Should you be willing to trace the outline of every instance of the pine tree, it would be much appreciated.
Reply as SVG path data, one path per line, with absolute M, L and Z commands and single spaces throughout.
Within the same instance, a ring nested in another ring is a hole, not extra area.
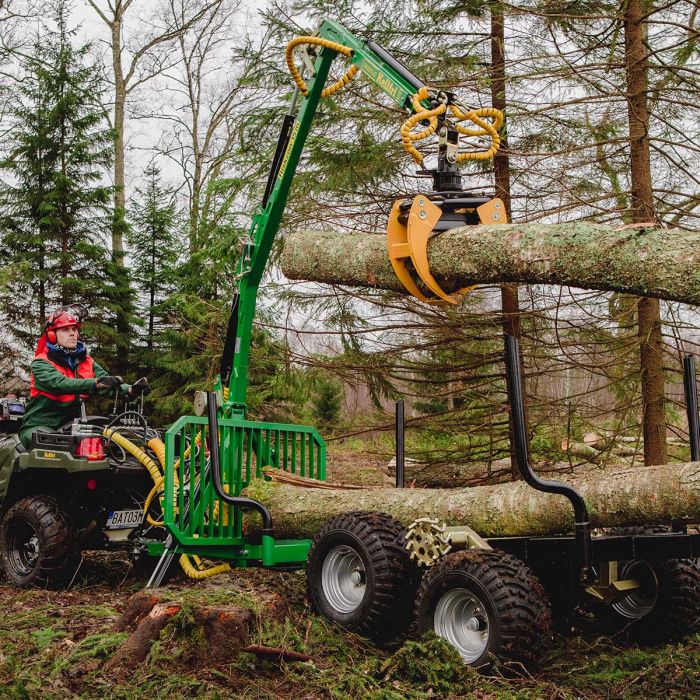
M 110 229 L 109 204 L 111 188 L 104 184 L 105 169 L 111 164 L 113 149 L 112 131 L 105 125 L 105 113 L 100 101 L 103 85 L 99 66 L 89 64 L 89 45 L 74 50 L 71 43 L 74 32 L 67 27 L 68 5 L 59 1 L 54 8 L 55 29 L 43 29 L 26 64 L 23 80 L 10 110 L 13 124 L 1 165 L 4 176 L 0 192 L 0 228 L 8 272 L 8 283 L 0 293 L 0 307 L 11 322 L 17 338 L 29 347 L 46 316 L 56 305 L 77 302 L 85 304 L 92 314 L 86 330 L 104 346 L 123 348 L 123 339 L 115 335 L 109 324 L 114 307 L 112 272 L 106 242 Z

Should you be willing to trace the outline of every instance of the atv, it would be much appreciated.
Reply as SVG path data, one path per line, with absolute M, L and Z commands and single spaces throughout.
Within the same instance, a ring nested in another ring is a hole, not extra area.
M 15 447 L 13 456 L 0 471 L 0 557 L 2 568 L 9 582 L 17 587 L 66 585 L 76 575 L 83 550 L 125 550 L 136 565 L 148 561 L 147 546 L 149 541 L 163 541 L 165 532 L 160 523 L 160 500 L 153 497 L 158 473 L 155 460 L 150 457 L 150 470 L 125 447 L 137 445 L 147 455 L 149 441 L 160 442 L 158 432 L 149 426 L 143 415 L 143 399 L 135 408 L 125 400 L 121 411 L 117 412 L 117 397 L 110 417 L 86 416 L 83 406 L 82 416 L 52 432 L 34 432 L 29 449 L 25 449 L 16 436 L 22 420 L 4 420 L 0 440 L 5 449 Z M 13 415 L 21 417 L 20 402 L 16 400 Z

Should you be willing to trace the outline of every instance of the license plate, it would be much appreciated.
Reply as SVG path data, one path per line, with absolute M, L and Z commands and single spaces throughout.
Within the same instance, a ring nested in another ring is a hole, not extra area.
M 123 510 L 110 512 L 106 522 L 106 529 L 125 529 L 137 527 L 142 523 L 144 515 L 143 510 Z

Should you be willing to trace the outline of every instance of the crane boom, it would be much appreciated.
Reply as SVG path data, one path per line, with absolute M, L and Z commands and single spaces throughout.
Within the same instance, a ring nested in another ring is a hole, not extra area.
M 239 285 L 234 297 L 223 351 L 217 388 L 222 394 L 223 415 L 245 416 L 251 334 L 259 287 L 286 204 L 291 184 L 333 62 L 339 53 L 329 45 L 340 45 L 350 50 L 349 61 L 400 107 L 415 113 L 414 96 L 426 85 L 379 45 L 374 42 L 359 39 L 339 23 L 323 20 L 317 36 L 329 43 L 318 46 L 306 93 L 299 99 L 296 91 L 289 113 L 285 117 L 263 202 L 254 212 L 248 234 L 242 243 L 238 271 Z

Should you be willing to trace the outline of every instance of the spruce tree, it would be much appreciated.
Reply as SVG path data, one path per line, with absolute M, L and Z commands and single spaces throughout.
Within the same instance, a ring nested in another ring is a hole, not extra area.
M 160 170 L 152 164 L 144 172 L 145 187 L 137 189 L 137 198 L 131 214 L 132 224 L 128 234 L 128 240 L 132 262 L 131 267 L 135 286 L 141 298 L 140 304 L 146 323 L 146 346 L 149 353 L 153 351 L 159 329 L 164 324 L 160 305 L 174 289 L 173 273 L 177 258 L 176 236 L 175 231 L 177 212 L 173 193 L 161 184 Z
M 105 125 L 105 112 L 100 100 L 103 89 L 101 70 L 90 61 L 89 46 L 74 49 L 70 43 L 75 32 L 67 27 L 68 5 L 59 1 L 54 8 L 54 29 L 44 26 L 26 63 L 23 79 L 10 110 L 13 126 L 8 134 L 1 163 L 3 176 L 0 193 L 0 229 L 5 253 L 7 284 L 0 293 L 0 307 L 11 322 L 17 338 L 30 347 L 45 317 L 56 305 L 77 302 L 85 304 L 91 312 L 87 330 L 103 346 L 123 348 L 123 340 L 110 329 L 110 320 L 115 309 L 112 273 L 106 242 L 110 231 L 109 204 L 111 188 L 104 183 L 105 170 L 111 163 L 113 151 L 112 131 Z

